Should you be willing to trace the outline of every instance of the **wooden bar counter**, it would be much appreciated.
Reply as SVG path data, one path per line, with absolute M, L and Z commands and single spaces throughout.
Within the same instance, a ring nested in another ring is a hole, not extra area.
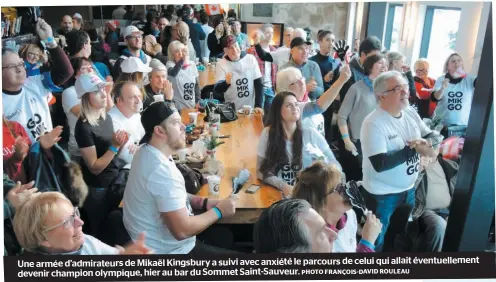
M 236 214 L 232 217 L 223 219 L 220 223 L 254 223 L 262 211 L 273 203 L 280 200 L 282 196 L 280 191 L 273 187 L 265 184 L 256 178 L 257 146 L 263 127 L 262 116 L 257 114 L 253 114 L 246 116 L 243 114 L 238 114 L 238 119 L 235 121 L 221 124 L 219 134 L 222 135 L 230 135 L 230 138 L 220 139 L 226 143 L 217 147 L 215 157 L 224 165 L 224 175 L 221 179 L 220 192 L 218 196 L 209 196 L 208 184 L 202 186 L 197 195 L 204 197 L 223 199 L 231 195 L 233 186 L 232 181 L 238 174 L 241 169 L 247 169 L 251 174 L 249 179 L 238 193 L 237 207 Z M 188 113 L 196 110 L 189 109 L 185 109 L 181 112 L 183 123 L 187 124 L 189 120 Z M 253 194 L 249 194 L 244 191 L 252 184 L 260 185 L 260 189 Z M 204 114 L 199 114 L 197 125 L 202 125 Z

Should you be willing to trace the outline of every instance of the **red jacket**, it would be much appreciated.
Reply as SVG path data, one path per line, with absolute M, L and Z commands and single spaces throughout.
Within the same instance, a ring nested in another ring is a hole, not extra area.
M 23 175 L 21 172 L 22 166 L 22 161 L 15 162 L 10 159 L 13 155 L 15 151 L 15 141 L 16 137 L 20 137 L 24 138 L 29 146 L 31 145 L 30 139 L 27 133 L 23 127 L 18 123 L 14 121 L 8 121 L 8 127 L 4 121 L 3 126 L 3 157 L 4 171 L 6 172 L 10 179 L 15 180 L 13 181 L 24 180 L 19 178 Z

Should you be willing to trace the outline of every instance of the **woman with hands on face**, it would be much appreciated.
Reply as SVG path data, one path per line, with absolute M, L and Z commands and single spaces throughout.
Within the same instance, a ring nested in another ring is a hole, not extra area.
M 172 41 L 168 48 L 168 61 L 166 65 L 168 76 L 168 80 L 172 84 L 174 97 L 173 98 L 176 107 L 179 111 L 184 108 L 195 108 L 201 98 L 199 79 L 199 74 L 195 63 L 189 59 L 189 52 L 187 47 L 182 43 L 178 41 Z

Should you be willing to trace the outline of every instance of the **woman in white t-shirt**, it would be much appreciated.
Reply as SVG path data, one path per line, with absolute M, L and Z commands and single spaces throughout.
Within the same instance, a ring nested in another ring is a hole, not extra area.
M 455 52 L 448 57 L 444 67 L 446 74 L 437 79 L 434 87 L 435 91 L 431 96 L 431 100 L 438 102 L 434 115 L 442 117 L 442 124 L 445 126 L 461 126 L 462 128 L 458 134 L 465 135 L 465 131 L 469 118 L 475 87 L 476 77 L 465 72 L 463 65 L 463 61 L 460 55 Z
M 358 227 L 357 217 L 353 209 L 349 198 L 346 194 L 346 185 L 341 182 L 341 172 L 335 166 L 325 164 L 321 162 L 317 162 L 301 171 L 292 194 L 292 198 L 303 199 L 309 202 L 312 206 L 325 220 L 329 228 L 337 233 L 337 238 L 333 243 L 333 252 L 374 252 L 374 244 L 376 239 L 381 231 L 382 224 L 373 214 L 369 214 L 362 231 L 362 237 L 358 244 L 356 238 Z
M 168 61 L 166 65 L 167 69 L 169 83 L 172 83 L 174 95 L 173 101 L 179 111 L 185 108 L 195 108 L 200 99 L 199 73 L 194 62 L 189 60 L 189 52 L 187 47 L 179 41 L 174 41 L 169 44 L 168 51 Z
M 269 114 L 270 116 L 271 126 L 264 128 L 260 138 L 257 150 L 257 177 L 266 183 L 271 185 L 282 191 L 286 196 L 290 194 L 293 189 L 297 173 L 302 169 L 309 166 L 316 160 L 323 160 L 327 163 L 332 163 L 341 170 L 341 166 L 336 159 L 323 136 L 313 129 L 307 128 L 302 128 L 300 120 L 300 108 L 296 96 L 290 92 L 282 92 L 277 94 L 273 101 Z
M 62 104 L 65 115 L 66 113 L 68 124 L 70 129 L 70 133 L 68 145 L 68 150 L 71 156 L 71 158 L 77 162 L 79 161 L 81 155 L 76 141 L 74 135 L 74 131 L 76 124 L 80 114 L 81 106 L 81 101 L 76 92 L 74 85 L 76 79 L 82 74 L 93 73 L 94 71 L 91 61 L 89 59 L 82 57 L 71 59 L 71 64 L 74 70 L 74 76 L 69 79 L 67 86 L 69 86 L 63 91 L 62 96 Z

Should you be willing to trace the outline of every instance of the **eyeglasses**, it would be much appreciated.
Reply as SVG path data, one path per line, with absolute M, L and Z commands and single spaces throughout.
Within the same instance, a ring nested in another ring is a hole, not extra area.
M 305 82 L 305 78 L 303 77 L 299 77 L 301 78 L 297 78 L 294 82 L 289 85 L 292 86 L 293 86 L 297 84 L 303 85 Z
M 416 72 L 419 73 L 427 73 L 428 70 L 426 69 L 417 69 Z
M 345 195 L 346 188 L 345 184 L 341 183 L 340 183 L 336 186 L 337 187 L 326 194 L 329 195 L 335 192 L 336 192 L 341 195 Z
M 74 207 L 74 211 L 72 215 L 68 218 L 62 222 L 58 224 L 48 228 L 43 231 L 46 232 L 47 232 L 56 228 L 60 226 L 62 226 L 65 228 L 69 228 L 74 226 L 75 218 L 80 218 L 80 213 L 77 207 Z
M 130 36 L 126 37 L 126 39 L 130 39 L 135 40 L 143 39 L 143 36 L 139 35 L 140 36 Z
M 394 88 L 383 92 L 384 93 L 392 92 L 397 93 L 399 93 L 403 90 L 407 91 L 408 93 L 409 89 L 409 85 L 407 84 L 402 84 L 404 85 L 399 85 L 395 87 Z
M 27 55 L 35 58 L 39 58 L 41 55 L 37 53 L 27 52 Z
M 22 63 L 20 63 L 16 65 L 11 65 L 3 67 L 1 68 L 4 69 L 10 69 L 8 70 L 12 69 L 19 70 L 25 69 L 25 65 L 23 61 Z

